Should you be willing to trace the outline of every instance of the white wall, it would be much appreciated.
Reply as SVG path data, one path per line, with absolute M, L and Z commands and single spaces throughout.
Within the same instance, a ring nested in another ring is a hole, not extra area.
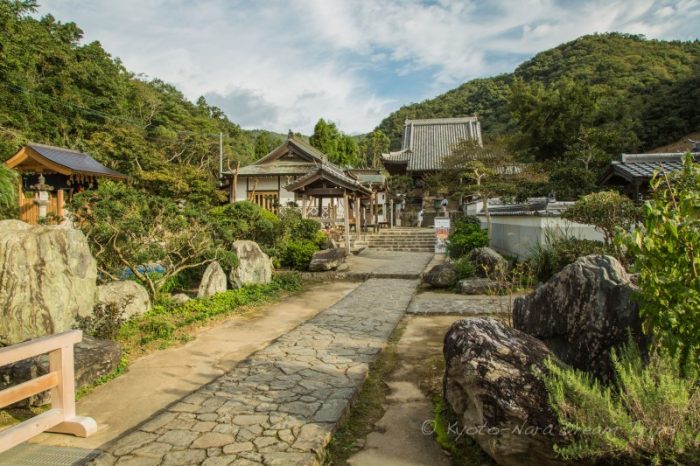
M 585 239 L 602 241 L 604 236 L 592 226 L 568 221 L 559 217 L 524 216 L 492 216 L 492 232 L 491 247 L 504 254 L 516 256 L 520 258 L 526 258 L 530 256 L 535 245 L 543 243 L 549 231 L 559 234 Z M 479 215 L 483 228 L 487 226 L 485 216 Z

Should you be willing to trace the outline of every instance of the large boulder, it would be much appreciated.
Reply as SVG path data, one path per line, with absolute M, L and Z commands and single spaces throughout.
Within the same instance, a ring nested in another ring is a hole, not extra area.
M 446 366 L 444 381 L 444 398 L 461 422 L 462 432 L 473 438 L 500 466 L 538 466 L 559 465 L 564 463 L 553 450 L 553 444 L 565 442 L 560 430 L 556 415 L 549 405 L 545 387 L 538 375 L 545 371 L 544 360 L 552 354 L 542 342 L 495 319 L 464 319 L 453 323 L 445 337 L 443 350 Z
M 121 314 L 122 319 L 128 319 L 133 316 L 141 315 L 147 312 L 151 309 L 151 303 L 149 295 L 144 287 L 132 280 L 122 280 L 111 282 L 98 286 L 98 303 L 106 306 L 115 305 Z
M 233 243 L 233 249 L 238 259 L 238 265 L 230 271 L 229 277 L 232 287 L 237 288 L 251 284 L 263 284 L 270 283 L 272 279 L 272 273 L 273 267 L 271 259 L 261 250 L 258 244 L 253 241 L 244 240 L 240 240 Z
M 32 226 L 16 220 L 0 221 L 0 346 L 11 345 L 30 339 L 71 329 L 77 316 L 89 316 L 94 306 L 97 288 L 96 283 L 97 269 L 84 234 L 78 230 L 62 226 Z
M 436 288 L 447 288 L 452 286 L 457 282 L 458 274 L 453 264 L 449 263 L 435 265 L 423 277 L 424 282 Z
M 637 303 L 632 299 L 635 289 L 621 264 L 614 257 L 592 255 L 580 258 L 574 263 L 567 266 L 530 294 L 515 301 L 513 311 L 513 321 L 514 327 L 541 340 L 564 362 L 578 369 L 589 372 L 605 381 L 612 375 L 612 364 L 610 360 L 611 349 L 627 342 L 629 332 L 643 349 L 646 341 L 642 335 Z
M 315 252 L 312 257 L 309 267 L 309 271 L 314 272 L 336 270 L 341 264 L 345 263 L 347 253 L 345 248 L 334 248 Z
M 121 348 L 117 342 L 109 340 L 100 340 L 85 336 L 74 348 L 75 387 L 79 389 L 88 386 L 101 377 L 107 375 L 116 370 L 120 363 L 121 357 Z M 47 355 L 43 355 L 24 360 L 8 365 L 0 367 L 0 390 L 29 380 L 48 373 L 49 364 Z M 46 391 L 19 402 L 17 406 L 40 406 L 51 402 L 50 392 Z
M 199 298 L 212 296 L 227 290 L 227 278 L 225 272 L 218 262 L 214 261 L 209 264 L 206 268 L 199 286 L 197 296 Z
M 481 277 L 488 278 L 497 278 L 505 273 L 509 269 L 509 264 L 507 260 L 503 258 L 500 254 L 491 248 L 487 247 L 480 247 L 472 250 L 467 257 L 474 263 L 476 270 L 476 274 Z

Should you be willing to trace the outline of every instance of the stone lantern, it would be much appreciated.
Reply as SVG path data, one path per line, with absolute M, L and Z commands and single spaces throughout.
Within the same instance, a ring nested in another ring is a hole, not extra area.
M 39 218 L 41 219 L 46 218 L 47 214 L 48 207 L 50 203 L 50 192 L 54 190 L 54 188 L 46 183 L 43 174 L 39 174 L 38 183 L 32 186 L 31 185 L 31 189 L 36 191 L 37 195 L 34 202 L 39 208 Z

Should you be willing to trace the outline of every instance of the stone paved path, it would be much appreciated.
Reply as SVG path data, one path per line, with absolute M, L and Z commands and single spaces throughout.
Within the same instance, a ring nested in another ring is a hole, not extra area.
M 320 462 L 336 423 L 346 410 L 366 376 L 369 364 L 375 359 L 408 306 L 418 281 L 394 279 L 371 279 L 362 284 L 342 300 L 251 356 L 225 375 L 181 400 L 131 433 L 107 446 L 104 454 L 93 462 L 97 465 L 181 465 L 314 464 Z M 124 406 L 124 409 L 138 409 L 138 406 Z
M 445 292 L 426 292 L 417 294 L 406 312 L 409 314 L 450 315 L 463 315 L 500 314 L 509 315 L 512 311 L 511 297 L 507 296 L 487 295 L 464 295 Z M 523 294 L 513 295 L 512 299 Z

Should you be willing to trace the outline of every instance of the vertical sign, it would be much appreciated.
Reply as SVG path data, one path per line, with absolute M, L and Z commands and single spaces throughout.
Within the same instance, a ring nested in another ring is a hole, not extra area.
M 446 254 L 446 249 L 447 241 L 449 237 L 450 225 L 450 219 L 447 217 L 436 217 L 434 220 L 435 242 L 435 254 Z

